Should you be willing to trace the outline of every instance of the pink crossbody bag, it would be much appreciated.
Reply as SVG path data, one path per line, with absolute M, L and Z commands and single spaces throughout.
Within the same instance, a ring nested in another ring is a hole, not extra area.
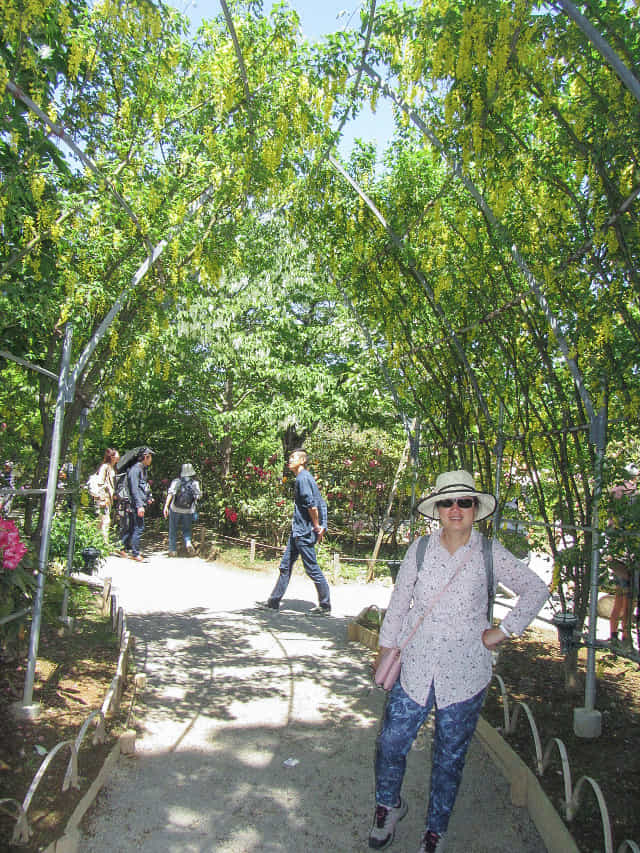
M 379 664 L 374 676 L 375 684 L 387 691 L 391 690 L 398 679 L 401 669 L 401 661 L 402 652 L 412 639 L 425 618 L 432 610 L 458 574 L 462 566 L 460 566 L 431 603 L 429 607 L 422 615 L 402 645 L 391 648 L 385 654 Z M 426 542 L 419 565 L 418 574 L 424 559 L 426 551 Z M 421 552 L 420 543 L 418 547 L 417 559 Z M 429 537 L 422 537 L 428 541 Z

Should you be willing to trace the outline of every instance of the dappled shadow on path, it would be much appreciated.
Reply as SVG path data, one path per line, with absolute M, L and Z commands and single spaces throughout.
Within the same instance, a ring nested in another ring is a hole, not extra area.
M 184 589 L 199 589 L 207 607 L 187 605 L 183 611 L 170 613 L 156 589 L 163 584 L 162 566 L 156 563 L 140 575 L 138 602 L 150 610 L 142 615 L 129 614 L 128 626 L 136 637 L 136 667 L 148 675 L 148 687 L 135 712 L 139 736 L 136 758 L 119 760 L 115 776 L 83 825 L 83 853 L 118 853 L 124 851 L 192 853 L 251 853 L 259 851 L 322 851 L 349 853 L 366 850 L 374 794 L 373 756 L 385 695 L 372 686 L 370 667 L 372 652 L 347 641 L 348 616 L 308 618 L 309 599 L 289 598 L 280 613 L 246 605 L 246 598 L 255 588 L 237 586 L 237 577 L 220 571 L 213 578 L 173 564 L 169 578 L 181 577 L 171 606 L 187 600 Z M 543 847 L 527 816 L 510 808 L 507 783 L 497 775 L 479 745 L 472 745 L 474 770 L 466 775 L 463 809 L 452 828 L 453 838 L 467 853 L 510 852 L 542 853 Z M 416 850 L 423 826 L 429 775 L 429 749 L 411 753 L 403 791 L 412 806 L 398 833 L 397 850 Z M 342 601 L 353 602 L 354 616 L 362 597 L 342 595 Z
M 370 653 L 346 642 L 347 619 L 312 618 L 292 612 L 273 613 L 252 609 L 215 615 L 201 607 L 182 613 L 154 613 L 129 617 L 129 625 L 136 638 L 136 666 L 148 674 L 147 694 L 144 699 L 146 714 L 186 724 L 202 714 L 215 722 L 240 720 L 260 715 L 265 725 L 284 725 L 309 705 L 301 692 L 316 695 L 319 702 L 314 714 L 326 714 L 339 706 L 341 716 L 363 714 L 362 703 L 374 689 L 369 676 Z

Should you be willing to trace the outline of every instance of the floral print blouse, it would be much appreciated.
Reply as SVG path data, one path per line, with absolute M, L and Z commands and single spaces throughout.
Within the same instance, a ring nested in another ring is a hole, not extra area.
M 417 631 L 402 653 L 401 684 L 406 693 L 418 704 L 425 705 L 433 681 L 437 706 L 441 708 L 469 699 L 488 685 L 492 674 L 492 653 L 482 644 L 482 633 L 488 627 L 487 612 L 488 593 L 481 535 L 474 528 L 467 543 L 452 555 L 440 542 L 441 529 L 430 536 L 421 570 L 416 565 L 417 539 L 409 548 L 400 568 L 380 634 L 380 647 L 401 646 L 423 613 L 428 613 Z M 521 634 L 538 613 L 549 594 L 546 584 L 529 568 L 498 542 L 493 540 L 494 584 L 500 583 L 518 596 L 515 606 L 500 623 L 510 634 Z

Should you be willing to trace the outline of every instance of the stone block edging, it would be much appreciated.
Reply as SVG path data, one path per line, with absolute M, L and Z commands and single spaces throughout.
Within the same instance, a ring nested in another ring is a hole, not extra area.
M 564 822 L 546 795 L 534 773 L 522 760 L 502 737 L 485 719 L 481 717 L 476 730 L 476 734 L 489 756 L 511 785 L 511 799 L 513 805 L 526 808 L 549 853 L 581 853 Z

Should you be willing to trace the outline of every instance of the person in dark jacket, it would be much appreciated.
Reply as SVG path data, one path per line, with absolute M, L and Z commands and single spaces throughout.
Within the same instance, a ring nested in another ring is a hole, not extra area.
M 138 462 L 131 467 L 127 473 L 127 478 L 130 497 L 130 503 L 128 508 L 129 520 L 128 528 L 122 537 L 122 549 L 119 556 L 130 557 L 139 562 L 143 560 L 139 550 L 141 536 L 144 529 L 144 519 L 146 509 L 153 500 L 147 478 L 147 470 L 151 463 L 153 452 L 149 447 L 145 447 L 138 456 Z

